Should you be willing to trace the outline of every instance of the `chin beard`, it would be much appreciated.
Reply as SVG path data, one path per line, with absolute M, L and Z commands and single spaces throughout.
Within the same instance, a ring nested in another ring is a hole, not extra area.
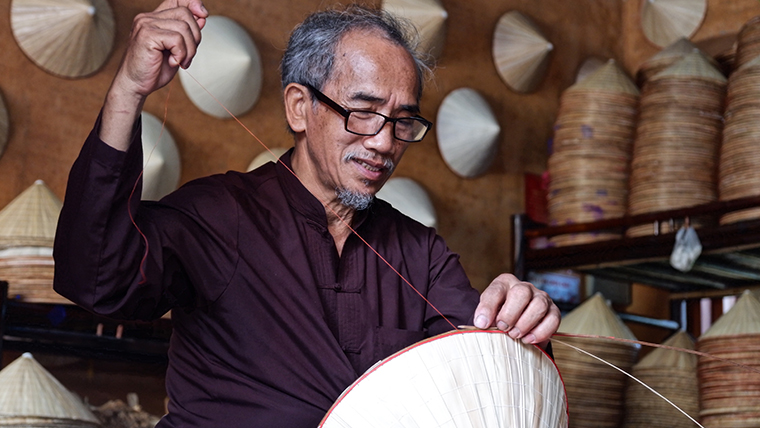
M 341 189 L 336 189 L 336 193 L 339 200 L 344 206 L 357 210 L 366 210 L 372 203 L 374 199 L 373 194 L 357 192 L 343 188 Z

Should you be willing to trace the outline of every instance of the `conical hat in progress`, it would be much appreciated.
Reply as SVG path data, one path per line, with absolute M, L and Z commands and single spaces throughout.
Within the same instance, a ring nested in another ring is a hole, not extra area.
M 589 76 L 568 88 L 567 91 L 587 90 L 602 91 L 635 95 L 639 95 L 639 89 L 623 70 L 617 65 L 616 61 L 610 59 Z
M 0 371 L 0 426 L 6 425 L 3 420 L 48 420 L 51 425 L 31 425 L 35 426 L 57 426 L 61 425 L 87 427 L 99 426 L 99 421 L 81 400 L 64 387 L 60 382 L 34 359 L 31 354 L 25 353 Z
M 492 51 L 493 58 L 498 72 L 505 83 L 516 92 L 525 93 L 533 91 L 543 78 L 548 64 L 549 54 L 553 49 L 553 45 L 549 42 L 545 38 L 528 18 L 516 10 L 503 15 L 498 22 L 494 33 Z
M 449 93 L 442 102 L 438 112 L 436 129 L 439 149 L 447 165 L 457 174 L 463 177 L 470 178 L 483 174 L 491 164 L 498 147 L 500 130 L 500 126 L 487 101 L 473 89 L 467 88 L 460 88 Z
M 142 112 L 142 141 L 144 156 L 144 166 L 142 200 L 158 200 L 177 188 L 181 172 L 181 161 L 179 151 L 172 136 L 159 119 L 150 113 Z
M 2 157 L 8 141 L 9 135 L 9 118 L 8 111 L 5 104 L 4 99 L 0 93 L 0 157 Z
M 632 340 L 636 340 L 636 338 L 630 330 L 622 321 L 619 317 L 609 306 L 601 293 L 597 293 L 585 301 L 565 316 L 562 320 L 558 331 L 565 333 L 592 335 L 621 338 Z
M 696 369 L 697 365 L 698 357 L 694 354 L 662 348 L 656 348 L 633 367 L 637 369 L 648 368 L 663 368 L 686 369 Z M 662 345 L 682 349 L 694 350 L 695 345 L 694 341 L 687 332 L 681 330 L 667 339 Z
M 755 334 L 760 334 L 760 302 L 749 290 L 745 290 L 732 308 L 727 313 L 723 315 L 703 334 L 699 338 L 700 340 L 713 337 L 726 336 Z
M 710 81 L 720 85 L 727 83 L 727 79 L 705 56 L 701 51 L 696 51 L 686 55 L 680 60 L 669 67 L 653 76 L 650 80 L 655 81 L 672 78 L 693 78 Z
M 498 330 L 460 330 L 443 334 L 411 346 L 383 360 L 371 368 L 342 394 L 318 426 L 326 428 L 361 427 L 444 427 L 448 428 L 481 427 L 495 428 L 504 427 L 567 427 L 567 399 L 559 373 L 550 358 L 536 347 L 513 340 Z
M 434 207 L 427 193 L 422 186 L 410 178 L 399 177 L 389 179 L 377 194 L 378 198 L 385 200 L 401 212 L 426 226 L 435 228 L 437 225 L 437 219 Z
M 0 248 L 32 246 L 43 246 L 52 247 L 59 215 L 62 207 L 62 202 L 41 180 L 37 180 L 34 184 L 21 193 L 0 211 Z
M 417 29 L 421 38 L 419 50 L 435 57 L 439 57 L 443 49 L 445 38 L 445 24 L 448 14 L 438 0 L 384 0 L 382 6 L 383 9 L 393 14 L 407 19 L 413 23 Z
M 11 4 L 11 26 L 13 34 L 19 46 L 32 61 L 45 70 L 56 75 L 73 78 L 91 75 L 105 63 L 112 49 L 114 41 L 115 25 L 112 11 L 107 0 L 13 0 Z
M 289 150 L 289 148 L 275 147 L 268 150 L 265 150 L 254 158 L 252 162 L 248 165 L 247 171 L 251 171 L 269 162 L 276 163 L 281 156 Z
M 661 47 L 665 47 L 683 37 L 688 38 L 692 36 L 700 26 L 706 14 L 707 0 L 644 0 L 641 11 L 641 23 L 644 34 L 653 43 Z
M 208 114 L 220 118 L 231 118 L 220 103 L 236 116 L 242 115 L 252 108 L 258 99 L 262 84 L 262 69 L 260 55 L 253 41 L 244 28 L 231 19 L 223 16 L 209 16 L 202 31 L 202 41 L 190 67 L 186 70 L 180 69 L 179 74 L 182 85 L 189 98 L 199 109 Z

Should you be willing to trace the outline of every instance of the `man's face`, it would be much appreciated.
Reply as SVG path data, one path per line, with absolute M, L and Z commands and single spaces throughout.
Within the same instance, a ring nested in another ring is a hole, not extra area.
M 390 117 L 412 116 L 418 114 L 417 87 L 417 77 L 413 60 L 404 49 L 393 44 L 376 33 L 364 31 L 352 31 L 345 35 L 336 50 L 334 67 L 331 77 L 320 91 L 347 110 L 367 110 L 381 113 Z M 388 122 L 376 136 L 362 136 L 351 134 L 344 129 L 344 117 L 319 101 L 311 109 L 309 123 L 306 130 L 308 157 L 312 165 L 315 177 L 326 196 L 338 192 L 365 198 L 373 196 L 389 178 L 394 166 L 398 164 L 408 144 L 393 137 L 393 125 Z

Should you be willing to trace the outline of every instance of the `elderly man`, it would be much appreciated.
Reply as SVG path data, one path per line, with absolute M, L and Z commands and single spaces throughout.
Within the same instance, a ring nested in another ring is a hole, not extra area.
M 116 318 L 153 319 L 171 309 L 174 324 L 166 382 L 171 403 L 159 427 L 315 427 L 340 393 L 374 362 L 425 337 L 451 329 L 451 325 L 472 323 L 481 328 L 495 326 L 528 343 L 545 344 L 559 324 L 559 311 L 544 293 L 510 275 L 500 275 L 480 296 L 471 288 L 457 257 L 434 231 L 408 218 L 375 197 L 410 143 L 421 140 L 432 125 L 418 114 L 424 67 L 397 21 L 380 11 L 356 7 L 316 13 L 295 29 L 282 62 L 284 109 L 296 146 L 279 160 L 249 173 L 232 172 L 192 181 L 159 202 L 142 202 L 129 194 L 142 169 L 139 114 L 146 96 L 170 81 L 179 67 L 190 66 L 208 12 L 198 0 L 166 0 L 155 12 L 136 16 L 125 57 L 107 95 L 101 114 L 71 171 L 56 241 L 56 290 L 91 311 Z

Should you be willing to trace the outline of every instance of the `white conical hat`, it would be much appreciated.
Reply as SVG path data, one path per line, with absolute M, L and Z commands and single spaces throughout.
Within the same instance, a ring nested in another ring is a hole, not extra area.
M 585 301 L 565 316 L 563 317 L 558 331 L 565 333 L 569 333 L 621 338 L 632 340 L 636 340 L 636 338 L 630 330 L 622 321 L 618 315 L 609 307 L 601 293 L 597 293 Z
M 427 193 L 423 187 L 412 179 L 404 177 L 398 177 L 389 179 L 377 194 L 377 197 L 386 201 L 404 214 L 421 223 L 429 227 L 435 228 L 437 224 L 435 209 Z
M 41 246 L 52 247 L 59 215 L 63 204 L 58 197 L 46 186 L 42 180 L 37 180 L 34 184 L 21 193 L 0 211 L 0 248 L 28 246 Z
M 641 26 L 646 37 L 655 44 L 661 47 L 667 46 L 681 38 L 690 38 L 700 26 L 706 14 L 707 0 L 644 0 L 641 11 Z
M 443 334 L 411 346 L 389 357 L 372 367 L 340 396 L 319 426 L 326 428 L 365 427 L 437 427 L 456 428 L 485 427 L 537 427 L 558 428 L 568 426 L 565 390 L 556 367 L 550 359 L 536 347 L 512 339 L 499 330 L 460 330 Z
M 92 74 L 104 64 L 112 49 L 114 40 L 115 24 L 112 11 L 107 0 L 13 0 L 11 4 L 11 25 L 13 34 L 19 46 L 30 59 L 43 69 L 54 74 L 67 77 L 80 77 Z
M 262 84 L 262 69 L 260 55 L 253 41 L 244 28 L 231 19 L 223 16 L 209 16 L 202 31 L 202 42 L 188 70 L 180 69 L 179 75 L 183 87 L 189 98 L 199 109 L 208 114 L 220 118 L 231 118 L 215 98 L 236 116 L 242 115 L 252 108 L 259 96 Z M 209 95 L 203 88 L 204 86 L 213 96 Z
M 494 33 L 492 51 L 493 57 L 498 73 L 506 84 L 512 89 L 518 92 L 525 93 L 534 90 L 538 84 L 543 79 L 548 61 L 548 55 L 553 49 L 553 45 L 549 42 L 545 38 L 528 18 L 516 10 L 503 15 L 498 22 Z
M 31 354 L 25 353 L 0 371 L 0 427 L 5 419 L 21 420 L 25 418 L 35 420 L 48 420 L 52 425 L 32 425 L 35 426 L 59 426 L 65 421 L 71 426 L 91 427 L 100 425 L 98 420 L 82 401 L 68 390 L 51 374 L 34 359 Z
M 474 90 L 469 88 L 460 88 L 451 92 L 444 98 L 438 111 L 436 130 L 439 149 L 446 163 L 454 172 L 463 177 L 470 178 L 484 173 L 493 161 L 499 142 L 500 127 L 487 101 Z
M 265 150 L 255 157 L 252 162 L 248 165 L 247 171 L 251 171 L 269 162 L 273 162 L 276 163 L 281 156 L 289 150 L 289 148 L 275 147 L 268 150 Z
M 393 14 L 407 19 L 413 23 L 417 29 L 421 37 L 420 46 L 420 51 L 428 53 L 435 57 L 439 57 L 443 49 L 445 38 L 445 22 L 448 16 L 447 12 L 442 6 L 438 0 L 384 0 L 382 4 L 383 9 Z
M 723 315 L 703 334 L 698 338 L 701 340 L 707 338 L 723 336 L 744 335 L 750 334 L 755 335 L 760 334 L 760 302 L 750 290 L 745 290 L 735 304 L 727 313 Z
M 9 138 L 9 118 L 8 111 L 5 104 L 4 99 L 0 93 L 0 157 L 2 157 Z
M 162 122 L 152 114 L 143 111 L 142 116 L 142 142 L 144 154 L 143 161 L 144 168 L 142 196 L 142 200 L 158 200 L 177 188 L 181 172 L 181 161 L 179 151 L 174 140 L 166 127 L 162 127 Z

